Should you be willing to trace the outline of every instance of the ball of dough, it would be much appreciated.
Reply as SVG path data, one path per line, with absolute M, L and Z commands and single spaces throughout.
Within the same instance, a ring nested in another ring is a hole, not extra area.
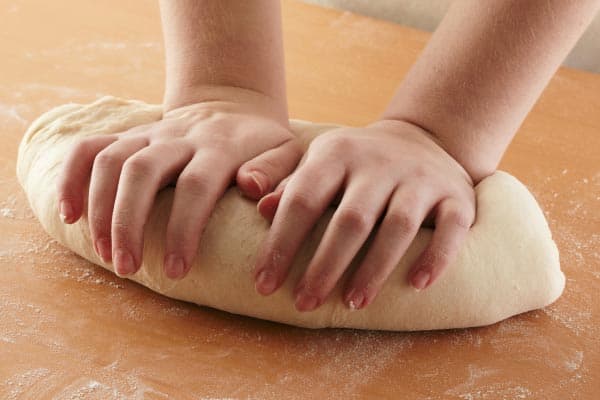
M 234 187 L 228 190 L 218 203 L 207 226 L 194 264 L 186 278 L 176 281 L 167 279 L 162 270 L 165 231 L 173 197 L 173 188 L 166 188 L 158 194 L 145 229 L 145 241 L 142 268 L 131 279 L 167 296 L 234 313 L 310 328 L 335 327 L 386 330 L 425 330 L 470 327 L 491 324 L 516 314 L 543 307 L 555 301 L 563 291 L 565 279 L 560 269 L 558 252 L 543 214 L 534 198 L 518 180 L 505 172 L 497 172 L 476 185 L 477 217 L 455 263 L 429 289 L 418 292 L 407 284 L 406 276 L 409 267 L 430 239 L 431 229 L 421 230 L 374 302 L 365 309 L 351 311 L 341 301 L 341 283 L 326 303 L 315 311 L 302 313 L 295 310 L 292 289 L 309 262 L 332 214 L 331 209 L 326 212 L 300 250 L 285 284 L 273 295 L 264 297 L 255 292 L 251 274 L 257 250 L 270 225 L 257 213 L 255 202 L 243 198 Z M 138 125 L 161 120 L 162 106 L 111 97 L 103 97 L 88 105 L 67 104 L 47 112 L 34 121 L 20 143 L 17 167 L 18 177 L 28 197 L 31 207 L 45 229 L 51 236 L 84 258 L 109 270 L 114 269 L 95 254 L 85 216 L 73 225 L 62 224 L 57 211 L 56 182 L 63 159 L 73 144 L 85 136 L 117 133 Z M 317 135 L 336 126 L 291 120 L 292 130 L 307 144 Z

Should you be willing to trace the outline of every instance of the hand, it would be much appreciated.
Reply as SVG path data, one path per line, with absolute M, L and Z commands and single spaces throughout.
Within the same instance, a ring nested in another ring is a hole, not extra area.
M 383 218 L 367 255 L 348 282 L 343 299 L 350 308 L 359 309 L 371 303 L 410 244 L 428 213 L 435 217 L 435 231 L 429 244 L 411 268 L 408 279 L 415 288 L 423 289 L 431 285 L 455 258 L 475 216 L 475 197 L 471 179 L 462 167 L 438 145 L 431 135 L 415 125 L 402 121 L 382 120 L 363 128 L 339 128 L 321 135 L 312 142 L 298 169 L 273 192 L 261 199 L 257 208 L 265 217 L 274 220 L 258 255 L 255 270 L 256 288 L 259 293 L 267 295 L 275 291 L 285 279 L 297 251 L 317 220 L 336 196 L 343 192 L 340 202 L 308 267 L 295 289 L 296 308 L 301 311 L 313 310 L 324 302 L 373 229 L 379 217 Z
M 257 199 L 267 193 L 295 168 L 302 154 L 302 149 L 287 125 L 287 119 L 282 121 L 271 114 L 272 106 L 264 96 L 242 89 L 233 100 L 208 101 L 170 110 L 159 121 L 130 129 L 121 133 L 88 137 L 77 144 L 65 160 L 58 187 L 59 208 L 64 222 L 73 223 L 79 219 L 84 209 L 85 187 L 89 178 L 88 218 L 91 235 L 97 254 L 106 262 L 114 261 L 115 271 L 122 276 L 135 273 L 141 264 L 143 249 L 143 230 L 157 192 L 162 188 L 176 181 L 174 200 L 167 228 L 164 268 L 167 276 L 174 279 L 185 276 L 198 249 L 201 234 L 216 203 L 235 177 L 248 196 Z

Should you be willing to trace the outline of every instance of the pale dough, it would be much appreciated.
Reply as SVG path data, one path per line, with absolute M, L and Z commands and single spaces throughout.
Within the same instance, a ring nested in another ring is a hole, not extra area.
M 518 180 L 503 171 L 484 179 L 477 187 L 477 217 L 457 260 L 434 285 L 419 293 L 406 283 L 406 270 L 431 237 L 430 229 L 422 229 L 373 304 L 361 311 L 350 311 L 341 301 L 340 285 L 327 302 L 315 312 L 301 313 L 294 309 L 292 288 L 307 264 L 331 215 L 331 209 L 322 219 L 300 252 L 285 285 L 273 295 L 265 298 L 255 292 L 251 273 L 256 251 L 269 226 L 256 210 L 255 203 L 243 198 L 235 188 L 230 189 L 218 204 L 205 231 L 199 252 L 189 275 L 181 281 L 170 281 L 162 273 L 163 247 L 166 224 L 174 191 L 170 187 L 159 193 L 145 230 L 145 242 L 142 268 L 132 279 L 164 295 L 234 313 L 311 328 L 336 327 L 388 330 L 424 330 L 478 326 L 491 324 L 516 314 L 546 306 L 556 300 L 563 291 L 565 280 L 559 264 L 558 252 L 542 212 L 532 195 Z M 89 105 L 67 104 L 49 111 L 32 123 L 20 144 L 17 169 L 18 176 L 35 214 L 50 235 L 86 259 L 112 271 L 112 265 L 104 264 L 94 252 L 85 218 L 73 225 L 62 224 L 57 211 L 56 180 L 65 154 L 76 141 L 88 135 L 109 134 L 161 119 L 161 106 L 110 97 L 104 97 Z M 291 127 L 307 144 L 315 135 L 334 127 L 291 120 Z

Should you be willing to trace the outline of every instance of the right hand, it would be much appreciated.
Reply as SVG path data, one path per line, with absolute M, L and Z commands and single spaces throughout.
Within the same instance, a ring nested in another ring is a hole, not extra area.
M 214 100 L 188 105 L 168 111 L 161 120 L 114 134 L 90 136 L 77 143 L 65 159 L 58 183 L 59 211 L 64 222 L 72 224 L 81 217 L 87 195 L 87 214 L 91 235 L 97 254 L 106 262 L 113 261 L 115 272 L 122 276 L 136 273 L 142 263 L 144 226 L 158 190 L 175 182 L 175 194 L 167 229 L 164 265 L 166 275 L 173 279 L 182 278 L 187 274 L 198 249 L 201 235 L 215 204 L 235 178 L 248 197 L 258 199 L 271 191 L 280 181 L 291 173 L 302 156 L 302 148 L 288 126 L 288 121 L 274 115 L 272 100 L 264 95 L 240 88 L 238 94 L 225 100 Z M 89 193 L 84 192 L 89 179 Z
M 423 222 L 430 217 L 436 225 L 430 241 L 408 272 L 407 279 L 416 290 L 426 289 L 453 263 L 475 218 L 475 194 L 471 177 L 461 165 L 449 154 L 433 134 L 409 122 L 398 120 L 379 120 L 365 127 L 332 129 L 312 141 L 296 171 L 258 203 L 259 212 L 273 223 L 258 253 L 255 269 L 256 288 L 262 295 L 270 295 L 282 285 L 302 244 L 328 206 L 339 199 L 336 209 L 311 260 L 295 286 L 296 308 L 300 311 L 311 311 L 325 303 L 339 281 L 344 280 L 352 261 L 371 235 L 373 239 L 363 260 L 347 279 L 343 300 L 350 309 L 361 309 L 372 303 L 412 242 Z

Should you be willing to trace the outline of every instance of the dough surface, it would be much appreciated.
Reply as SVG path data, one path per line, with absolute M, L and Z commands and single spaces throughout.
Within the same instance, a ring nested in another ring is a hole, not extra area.
M 564 288 L 565 278 L 560 269 L 558 252 L 543 214 L 534 198 L 518 180 L 503 171 L 484 179 L 477 187 L 477 218 L 455 263 L 427 290 L 418 293 L 406 283 L 407 269 L 429 240 L 432 230 L 422 229 L 374 302 L 364 310 L 350 311 L 341 301 L 341 284 L 337 288 L 326 303 L 314 312 L 302 313 L 295 311 L 292 289 L 308 263 L 332 214 L 330 209 L 304 244 L 283 287 L 271 296 L 263 297 L 255 292 L 251 274 L 256 251 L 268 228 L 268 224 L 256 211 L 255 202 L 243 198 L 234 187 L 228 190 L 215 209 L 206 229 L 193 267 L 185 279 L 178 281 L 167 280 L 162 271 L 165 230 L 173 196 L 172 188 L 163 189 L 157 197 L 145 230 L 143 266 L 131 279 L 167 296 L 234 313 L 310 328 L 335 327 L 387 330 L 428 330 L 488 325 L 520 313 L 546 306 L 557 299 Z M 86 217 L 72 225 L 62 224 L 58 214 L 55 188 L 62 161 L 72 145 L 85 136 L 119 132 L 135 126 L 159 120 L 162 116 L 161 106 L 110 97 L 104 97 L 88 105 L 66 104 L 45 113 L 32 123 L 20 144 L 17 167 L 18 178 L 28 197 L 31 207 L 46 231 L 54 238 L 84 258 L 111 271 L 113 265 L 104 263 L 94 252 Z M 293 131 L 307 143 L 316 135 L 335 126 L 291 121 Z

